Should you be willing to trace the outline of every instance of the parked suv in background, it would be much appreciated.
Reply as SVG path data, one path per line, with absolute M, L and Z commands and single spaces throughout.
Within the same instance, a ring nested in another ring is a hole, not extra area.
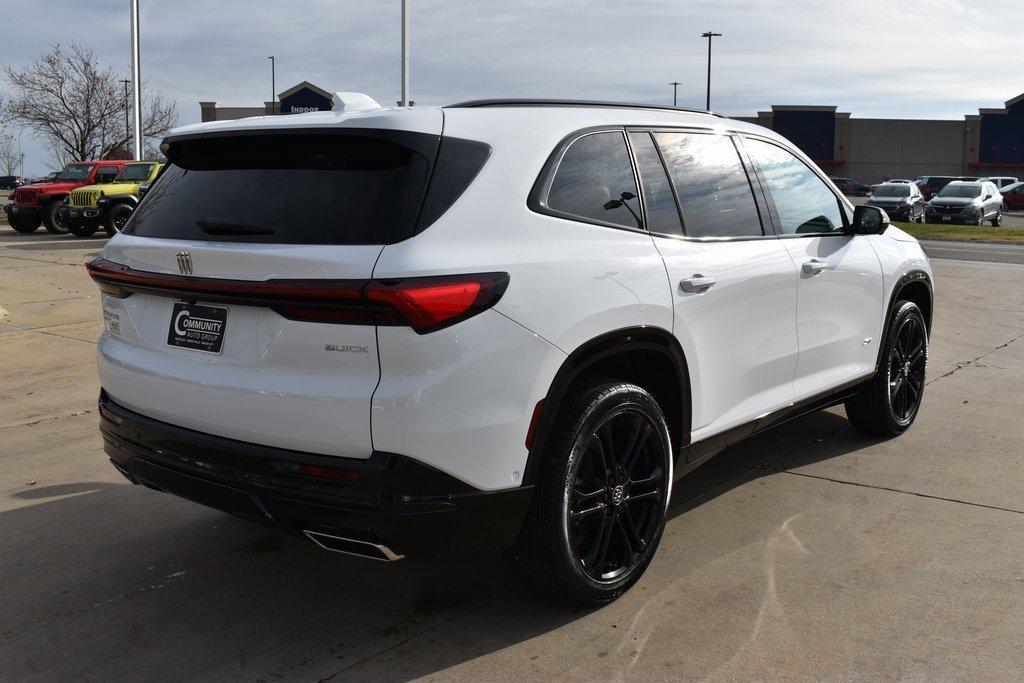
M 889 217 L 896 220 L 912 222 L 924 221 L 925 201 L 919 189 L 916 184 L 897 181 L 891 181 L 879 185 L 868 198 L 867 205 L 876 207 L 885 210 Z
M 12 193 L 9 204 L 4 207 L 12 228 L 21 233 L 30 233 L 36 231 L 41 224 L 45 226 L 46 230 L 54 234 L 63 234 L 68 232 L 64 217 L 60 211 L 60 207 L 72 190 L 80 186 L 109 182 L 114 179 L 127 162 L 123 160 L 109 160 L 107 161 L 88 161 L 69 164 L 58 174 L 53 182 L 26 185 L 20 187 Z
M 990 181 L 996 186 L 996 188 L 1001 191 L 1007 187 L 1018 183 L 1019 179 L 1015 177 L 1001 176 L 990 176 L 986 179 Z
M 872 191 L 870 187 L 849 178 L 831 177 L 829 178 L 840 190 L 843 194 L 853 196 L 866 196 Z
M 955 181 L 948 184 L 926 204 L 926 221 L 930 223 L 948 222 L 981 225 L 988 219 L 994 227 L 1000 225 L 1003 200 L 1002 196 L 991 181 Z
M 913 422 L 922 398 L 932 306 L 931 268 L 919 244 L 872 207 L 853 207 L 798 148 L 768 129 L 702 112 L 579 102 L 477 101 L 441 108 L 383 109 L 363 94 L 337 93 L 333 111 L 192 125 L 167 136 L 168 166 L 122 233 L 111 239 L 88 269 L 100 287 L 106 329 L 99 342 L 100 414 L 106 452 L 127 479 L 304 536 L 326 549 L 382 560 L 443 550 L 510 546 L 511 560 L 532 585 L 577 604 L 609 602 L 637 581 L 650 561 L 664 530 L 672 483 L 729 445 L 798 414 L 843 402 L 853 425 L 874 435 L 897 436 Z
M 78 237 L 87 237 L 95 235 L 101 224 L 108 236 L 112 236 L 122 229 L 137 205 L 140 198 L 140 185 L 152 182 L 158 175 L 163 164 L 151 161 L 127 163 L 110 183 L 85 186 L 71 192 L 63 209 L 69 232 Z
M 1003 208 L 1007 210 L 1020 210 L 1024 209 L 1024 183 L 1020 182 L 1007 186 L 1001 192 L 1003 199 Z
M 956 180 L 956 177 L 948 176 L 923 176 L 916 179 L 916 183 L 919 187 L 923 196 L 926 200 L 930 199 L 942 189 L 947 184 Z
M 23 184 L 23 179 L 17 176 L 0 176 L 0 190 L 13 190 Z

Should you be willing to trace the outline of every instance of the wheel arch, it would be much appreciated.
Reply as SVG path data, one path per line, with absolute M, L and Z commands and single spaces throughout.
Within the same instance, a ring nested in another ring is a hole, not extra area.
M 931 279 L 927 272 L 920 270 L 911 270 L 900 277 L 894 286 L 887 305 L 883 326 L 884 334 L 887 334 L 888 326 L 894 312 L 896 303 L 901 300 L 912 301 L 921 309 L 929 336 L 932 328 L 933 306 L 933 289 Z M 876 369 L 881 367 L 881 356 L 885 347 L 885 341 L 884 336 L 878 347 L 878 354 L 876 362 Z
M 674 458 L 689 442 L 691 423 L 691 402 L 689 374 L 686 358 L 678 341 L 668 330 L 652 327 L 630 327 L 604 334 L 580 345 L 563 362 L 552 381 L 537 417 L 523 478 L 523 484 L 534 484 L 541 464 L 546 441 L 573 386 L 588 377 L 604 376 L 633 382 L 649 390 L 664 410 L 673 441 Z

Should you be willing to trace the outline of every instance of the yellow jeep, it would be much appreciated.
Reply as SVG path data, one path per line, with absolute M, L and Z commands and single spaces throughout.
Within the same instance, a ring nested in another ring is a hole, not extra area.
M 164 165 L 153 161 L 142 161 L 126 164 L 112 182 L 81 187 L 72 191 L 61 209 L 67 222 L 69 232 L 78 237 L 89 237 L 95 234 L 101 225 L 109 236 L 113 236 L 123 228 L 140 200 L 140 186 L 148 184 L 155 180 Z

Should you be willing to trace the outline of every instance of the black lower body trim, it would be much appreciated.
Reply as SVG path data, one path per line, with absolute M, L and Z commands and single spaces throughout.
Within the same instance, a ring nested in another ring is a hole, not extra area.
M 258 522 L 276 526 L 298 537 L 313 531 L 385 546 L 404 556 L 506 547 L 514 543 L 530 503 L 532 486 L 490 492 L 480 491 L 432 467 L 400 455 L 376 452 L 367 460 L 309 454 L 242 442 L 182 428 L 144 416 L 119 405 L 102 392 L 99 401 L 104 448 L 115 467 L 131 481 Z
M 683 449 L 683 456 L 674 473 L 677 480 L 708 458 L 737 443 L 755 434 L 810 413 L 839 404 L 856 394 L 874 377 L 868 376 L 849 381 L 824 393 L 807 398 L 786 407 L 692 444 Z

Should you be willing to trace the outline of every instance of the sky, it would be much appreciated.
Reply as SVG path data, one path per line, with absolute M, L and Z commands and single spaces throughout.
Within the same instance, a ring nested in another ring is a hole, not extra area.
M 439 105 L 469 99 L 499 97 L 581 98 L 672 104 L 672 81 L 680 81 L 679 105 L 704 108 L 707 43 L 699 34 L 710 29 L 723 34 L 713 45 L 712 109 L 728 115 L 751 115 L 774 104 L 835 105 L 857 117 L 959 119 L 981 107 L 996 107 L 1024 92 L 1024 49 L 1018 35 L 1024 23 L 1024 5 L 1018 0 L 813 1 L 749 0 L 410 0 L 411 98 L 419 105 Z M 400 84 L 400 0 L 141 0 L 142 73 L 150 88 L 177 102 L 181 124 L 199 121 L 199 100 L 214 100 L 228 106 L 260 106 L 271 94 L 269 54 L 276 55 L 278 93 L 305 79 L 329 91 L 363 91 L 384 105 L 398 100 Z M 130 67 L 129 0 L 46 0 L 17 3 L 16 11 L 0 15 L 0 63 L 23 66 L 54 43 L 76 41 L 93 49 L 100 61 L 128 74 Z M 27 176 L 47 172 L 47 154 L 27 133 L 21 136 Z

